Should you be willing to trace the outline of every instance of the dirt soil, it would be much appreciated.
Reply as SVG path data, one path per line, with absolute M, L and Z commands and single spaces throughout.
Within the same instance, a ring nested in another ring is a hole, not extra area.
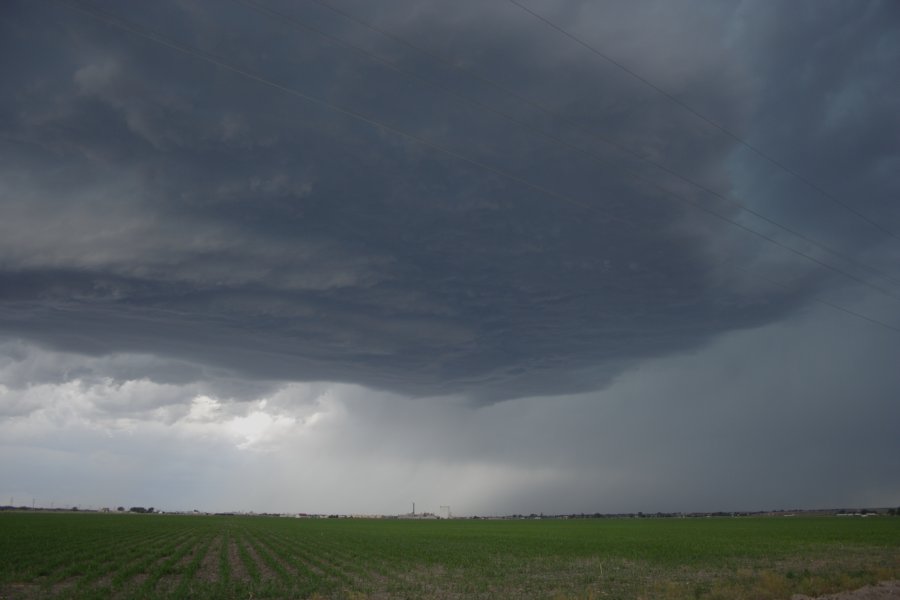
M 831 594 L 817 598 L 816 600 L 900 600 L 900 580 L 894 581 L 882 582 L 874 586 L 869 586 L 853 591 Z M 791 600 L 813 600 L 811 597 L 803 595 L 794 595 Z

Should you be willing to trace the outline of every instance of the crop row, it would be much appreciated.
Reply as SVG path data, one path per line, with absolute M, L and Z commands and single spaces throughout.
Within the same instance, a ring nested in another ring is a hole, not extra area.
M 72 530 L 53 526 L 67 523 L 62 515 L 47 515 L 49 522 L 36 515 L 25 515 L 31 522 L 30 534 L 13 542 L 14 533 L 4 541 L 13 549 L 0 574 L 0 598 L 89 598 L 288 597 L 333 596 L 372 589 L 372 581 L 382 587 L 391 582 L 401 585 L 400 564 L 389 564 L 389 557 L 364 556 L 353 546 L 321 536 L 300 535 L 274 527 L 256 527 L 260 521 L 195 517 L 121 516 L 67 516 L 80 519 L 85 527 Z
M 0 598 L 348 598 L 653 597 L 680 598 L 789 598 L 794 592 L 814 595 L 900 576 L 900 518 L 867 522 L 840 520 L 733 520 L 669 522 L 608 521 L 488 522 L 461 521 L 425 522 L 134 515 L 37 514 L 0 514 Z

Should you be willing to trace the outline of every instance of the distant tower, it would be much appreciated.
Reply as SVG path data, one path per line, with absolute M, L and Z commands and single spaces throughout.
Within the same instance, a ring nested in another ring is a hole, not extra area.
M 412 515 L 415 515 L 415 503 L 413 500 L 412 505 Z

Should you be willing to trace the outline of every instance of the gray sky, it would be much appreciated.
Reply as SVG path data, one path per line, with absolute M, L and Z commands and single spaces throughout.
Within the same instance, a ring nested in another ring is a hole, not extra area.
M 900 271 L 900 79 L 900 8 L 894 2 L 595 2 L 522 0 L 531 8 L 671 96 L 667 97 L 506 0 L 285 2 L 222 2 L 92 3 L 6 2 L 0 22 L 0 423 L 0 501 L 222 510 L 394 513 L 450 505 L 457 514 L 715 510 L 899 505 Z M 677 104 L 673 98 L 734 134 L 729 136 Z

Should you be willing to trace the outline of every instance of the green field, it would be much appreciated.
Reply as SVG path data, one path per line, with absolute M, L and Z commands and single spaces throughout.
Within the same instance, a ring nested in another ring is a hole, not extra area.
M 502 598 L 789 598 L 795 593 L 813 595 L 854 588 L 881 580 L 900 578 L 900 517 L 848 518 L 817 517 L 765 518 L 542 520 L 502 521 L 471 520 L 423 521 L 110 514 L 0 513 L 0 598 Z

